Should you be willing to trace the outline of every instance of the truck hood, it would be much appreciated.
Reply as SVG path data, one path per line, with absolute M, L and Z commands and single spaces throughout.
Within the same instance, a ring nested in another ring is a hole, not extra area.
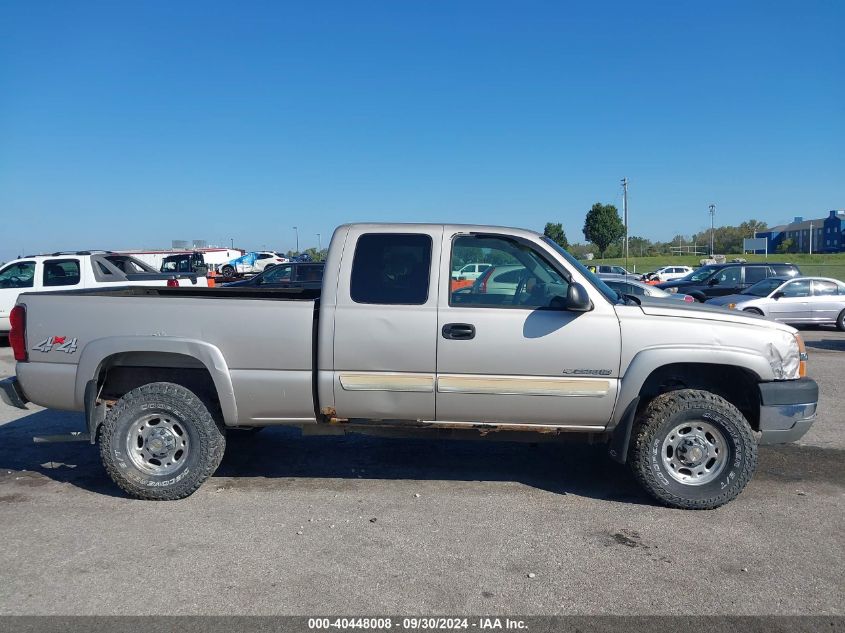
M 778 322 L 768 320 L 761 316 L 743 312 L 730 311 L 723 307 L 717 305 L 676 303 L 658 299 L 651 299 L 643 297 L 641 301 L 641 309 L 646 315 L 706 320 L 711 321 L 748 324 L 749 326 L 767 328 L 792 334 L 798 331 L 794 328 Z

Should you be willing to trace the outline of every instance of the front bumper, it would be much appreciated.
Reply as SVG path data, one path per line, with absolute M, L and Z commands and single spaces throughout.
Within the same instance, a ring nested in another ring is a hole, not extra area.
M 0 381 L 0 399 L 6 404 L 10 406 L 23 409 L 27 409 L 28 400 L 24 394 L 16 377 L 11 377 Z
M 761 436 L 758 444 L 781 444 L 798 440 L 808 431 L 815 419 L 818 400 L 818 387 L 816 382 L 808 377 L 794 380 L 761 383 L 759 386 L 761 402 L 760 415 L 760 426 Z

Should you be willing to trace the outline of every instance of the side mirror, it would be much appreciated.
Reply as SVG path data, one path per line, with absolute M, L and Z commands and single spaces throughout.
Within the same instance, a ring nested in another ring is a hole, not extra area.
M 709 286 L 719 285 L 719 280 L 717 277 L 713 277 L 715 278 L 710 279 L 708 283 Z
M 782 291 L 777 291 L 779 292 L 775 292 L 772 296 L 773 299 L 777 300 L 785 296 L 784 292 Z
M 586 290 L 581 284 L 575 283 L 571 283 L 568 289 L 567 295 L 563 306 L 566 310 L 574 312 L 587 312 L 593 309 L 593 305 Z

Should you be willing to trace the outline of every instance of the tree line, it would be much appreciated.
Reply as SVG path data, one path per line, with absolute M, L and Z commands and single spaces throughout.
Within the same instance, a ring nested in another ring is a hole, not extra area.
M 547 222 L 543 233 L 578 258 L 584 258 L 588 252 L 603 258 L 617 258 L 624 255 L 624 244 L 625 228 L 617 208 L 613 205 L 596 202 L 586 214 L 583 228 L 584 242 L 569 242 L 561 223 Z M 628 243 L 629 255 L 633 257 L 646 256 L 660 256 L 672 254 L 672 247 L 697 245 L 709 254 L 710 229 L 689 236 L 677 235 L 665 242 L 651 240 L 641 236 L 629 236 Z M 767 223 L 754 219 L 750 219 L 736 226 L 725 225 L 713 229 L 714 252 L 720 254 L 733 254 L 742 252 L 743 239 L 754 237 L 756 232 L 767 230 Z

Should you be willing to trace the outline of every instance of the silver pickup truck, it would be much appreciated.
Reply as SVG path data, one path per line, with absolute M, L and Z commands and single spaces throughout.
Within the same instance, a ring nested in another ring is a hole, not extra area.
M 10 339 L 17 362 L 16 377 L 0 382 L 0 393 L 8 404 L 24 408 L 28 400 L 49 408 L 84 411 L 91 443 L 98 441 L 106 472 L 131 496 L 146 499 L 186 498 L 214 473 L 223 456 L 226 434 L 266 426 L 293 425 L 310 434 L 364 433 L 512 439 L 581 437 L 606 444 L 611 458 L 629 464 L 637 480 L 658 500 L 675 508 L 714 508 L 736 497 L 756 471 L 758 444 L 790 442 L 802 437 L 815 418 L 819 389 L 806 374 L 806 352 L 795 329 L 757 317 L 714 308 L 617 294 L 552 241 L 532 231 L 486 226 L 375 224 L 339 226 L 332 239 L 321 290 L 138 288 L 22 294 L 13 312 Z M 504 272 L 466 285 L 450 275 L 467 262 L 486 262 Z

